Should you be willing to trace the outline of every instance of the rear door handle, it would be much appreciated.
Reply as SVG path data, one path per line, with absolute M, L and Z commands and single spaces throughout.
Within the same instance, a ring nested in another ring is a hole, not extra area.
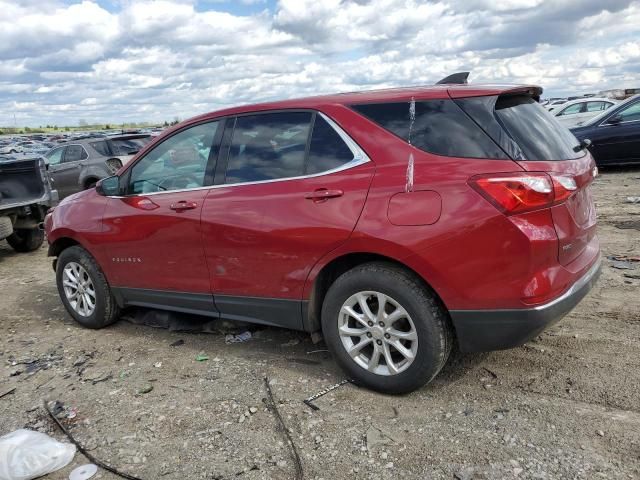
M 187 210 L 189 210 L 197 208 L 197 203 L 193 202 L 185 201 L 180 201 L 178 202 L 170 205 L 169 209 L 179 212 Z
M 306 194 L 304 198 L 316 201 L 316 202 L 338 197 L 342 196 L 345 193 L 341 190 L 331 190 L 322 188 Z

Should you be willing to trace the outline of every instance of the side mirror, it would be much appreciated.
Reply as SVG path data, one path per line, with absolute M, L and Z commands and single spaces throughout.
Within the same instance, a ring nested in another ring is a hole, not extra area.
M 120 178 L 117 176 L 111 176 L 98 181 L 96 185 L 96 191 L 99 195 L 104 196 L 116 196 L 120 195 L 121 191 L 120 184 Z
M 621 116 L 616 114 L 608 119 L 606 123 L 606 124 L 611 125 L 616 125 L 622 122 L 622 118 Z

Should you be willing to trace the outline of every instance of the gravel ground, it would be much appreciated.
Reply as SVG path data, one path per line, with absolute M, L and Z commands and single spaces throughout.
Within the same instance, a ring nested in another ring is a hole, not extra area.
M 43 400 L 58 400 L 78 414 L 64 422 L 91 454 L 123 471 L 144 479 L 295 479 L 295 464 L 273 412 L 266 408 L 264 377 L 268 378 L 279 409 L 298 450 L 306 479 L 372 478 L 473 479 L 640 478 L 640 262 L 633 271 L 616 269 L 605 259 L 601 279 L 587 298 L 564 320 L 522 348 L 479 355 L 455 355 L 434 383 L 405 397 L 384 396 L 346 384 L 316 401 L 317 412 L 302 403 L 303 399 L 345 378 L 321 345 L 313 345 L 305 334 L 275 329 L 260 329 L 247 343 L 225 344 L 223 334 L 185 334 L 122 322 L 98 332 L 81 328 L 67 316 L 58 298 L 53 273 L 45 248 L 31 254 L 16 254 L 2 242 L 0 256 L 0 394 L 15 387 L 15 392 L 0 399 L 0 435 L 25 426 L 64 439 L 42 408 Z M 627 196 L 640 196 L 640 169 L 605 171 L 595 183 L 603 255 L 640 256 L 640 204 L 624 203 Z M 88 462 L 79 452 L 70 466 L 46 477 L 50 480 L 66 479 L 74 467 Z M 102 470 L 94 478 L 119 478 Z M 209 360 L 195 360 L 203 352 Z

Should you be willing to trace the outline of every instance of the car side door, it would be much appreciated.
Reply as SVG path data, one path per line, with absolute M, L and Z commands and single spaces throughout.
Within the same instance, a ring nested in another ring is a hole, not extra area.
M 104 230 L 103 235 L 109 260 L 108 271 L 111 285 L 126 304 L 168 308 L 184 312 L 217 315 L 210 289 L 210 277 L 203 250 L 200 219 L 203 203 L 213 179 L 213 174 L 223 122 L 210 121 L 186 127 L 174 133 L 156 145 L 122 174 L 121 181 L 126 187 L 122 196 L 108 198 L 103 219 Z
M 88 159 L 88 154 L 82 145 L 76 144 L 70 144 L 65 147 L 61 161 L 53 170 L 51 174 L 61 199 L 74 193 L 81 189 L 79 182 L 80 171 L 82 167 L 82 161 Z
M 53 186 L 57 191 L 60 199 L 64 198 L 64 186 L 61 181 L 64 177 L 63 175 L 64 171 L 59 173 L 59 169 L 61 169 L 65 151 L 67 146 L 62 146 L 50 150 L 45 156 L 48 166 L 49 175 Z
M 313 265 L 325 254 L 347 241 L 362 211 L 375 167 L 366 155 L 340 127 L 324 114 L 308 111 L 279 111 L 244 115 L 227 122 L 214 188 L 207 195 L 202 214 L 204 250 L 212 277 L 211 286 L 217 307 L 223 318 L 251 321 L 296 329 L 302 328 L 301 312 L 304 283 Z
M 599 123 L 591 137 L 592 143 L 591 149 L 599 165 L 635 163 L 640 163 L 640 99 L 614 111 Z

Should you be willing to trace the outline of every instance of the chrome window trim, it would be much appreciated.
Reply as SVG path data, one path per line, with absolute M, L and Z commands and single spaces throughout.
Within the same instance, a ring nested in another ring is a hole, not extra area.
M 164 191 L 135 194 L 124 196 L 107 196 L 110 198 L 121 198 L 137 196 L 148 196 L 213 189 L 229 187 L 271 183 L 305 179 L 318 177 L 336 173 L 353 168 L 371 161 L 369 157 L 359 145 L 336 123 L 322 112 L 315 112 L 322 117 L 338 134 L 352 152 L 354 156 L 352 160 L 336 168 L 329 170 L 312 174 L 290 177 L 256 181 L 225 184 L 213 185 L 183 189 Z

